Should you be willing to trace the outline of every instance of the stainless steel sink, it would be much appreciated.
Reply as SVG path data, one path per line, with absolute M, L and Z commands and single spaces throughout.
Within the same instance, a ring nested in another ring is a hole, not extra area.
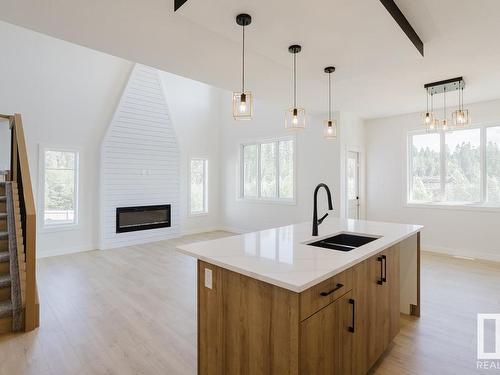
M 341 233 L 334 236 L 326 238 L 307 244 L 307 245 L 336 250 L 347 252 L 376 240 L 381 237 L 367 236 L 362 235 L 347 233 Z

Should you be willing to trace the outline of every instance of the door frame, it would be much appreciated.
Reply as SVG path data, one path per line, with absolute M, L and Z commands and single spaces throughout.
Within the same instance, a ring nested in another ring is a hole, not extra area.
M 345 149 L 344 160 L 344 176 L 343 189 L 344 193 L 342 198 L 343 202 L 343 217 L 348 218 L 349 211 L 348 198 L 348 189 L 347 172 L 348 164 L 349 152 L 354 152 L 358 153 L 359 157 L 359 182 L 358 180 L 359 188 L 359 220 L 363 220 L 366 219 L 366 152 L 364 147 L 357 146 L 351 145 L 347 145 Z

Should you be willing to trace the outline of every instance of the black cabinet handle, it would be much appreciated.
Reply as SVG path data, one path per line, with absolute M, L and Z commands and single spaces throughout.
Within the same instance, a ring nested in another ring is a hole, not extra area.
M 355 304 L 355 300 L 353 299 L 349 299 L 349 304 L 353 305 L 352 306 L 352 325 L 348 327 L 349 332 L 355 333 L 355 311 L 356 313 Z
M 384 266 L 384 271 L 382 279 L 383 282 L 387 282 L 387 259 L 386 255 L 382 255 L 382 259 Z
M 320 295 L 323 296 L 327 296 L 336 291 L 340 289 L 345 285 L 339 283 L 337 284 L 336 284 L 335 288 L 327 292 L 321 292 Z
M 380 263 L 380 277 L 378 281 L 376 282 L 380 285 L 383 285 L 384 279 L 383 259 L 383 256 L 379 256 L 377 259 Z

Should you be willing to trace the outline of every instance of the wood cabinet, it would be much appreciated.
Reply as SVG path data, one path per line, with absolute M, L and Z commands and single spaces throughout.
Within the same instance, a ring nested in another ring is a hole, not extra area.
M 251 375 L 296 374 L 317 374 L 364 375 L 387 348 L 399 330 L 400 298 L 399 245 L 395 245 L 341 273 L 301 293 L 296 293 L 198 260 L 198 374 L 247 374 Z M 204 278 L 206 268 L 212 271 L 212 289 L 205 287 Z
M 320 374 L 339 375 L 352 374 L 352 368 L 353 316 L 355 306 L 352 297 L 352 292 L 349 292 L 343 296 L 300 323 L 300 366 L 301 374 Z
M 399 249 L 396 245 L 360 263 L 353 268 L 353 298 L 357 304 L 357 312 L 355 318 L 357 329 L 353 338 L 353 369 L 352 374 L 358 375 L 365 374 L 387 348 L 390 343 L 399 331 L 400 302 L 399 263 Z

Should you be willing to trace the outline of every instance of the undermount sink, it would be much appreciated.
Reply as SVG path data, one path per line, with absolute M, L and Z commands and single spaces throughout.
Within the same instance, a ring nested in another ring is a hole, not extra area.
M 347 252 L 376 240 L 380 237 L 364 236 L 356 234 L 342 233 L 331 237 L 326 238 L 307 244 L 307 245 L 336 250 Z

